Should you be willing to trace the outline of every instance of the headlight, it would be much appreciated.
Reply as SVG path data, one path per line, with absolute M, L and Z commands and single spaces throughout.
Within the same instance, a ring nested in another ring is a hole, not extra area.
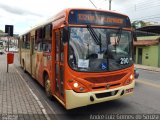
M 133 77 L 134 78 L 132 74 L 130 76 L 131 81 L 132 79 L 133 81 Z
M 127 85 L 131 83 L 134 78 L 134 76 L 135 75 L 131 74 L 128 79 L 124 82 L 124 85 Z
M 68 80 L 69 86 L 76 92 L 87 92 L 88 90 L 84 85 L 77 81 L 73 80 Z
M 73 85 L 76 89 L 78 87 L 78 83 L 74 83 Z

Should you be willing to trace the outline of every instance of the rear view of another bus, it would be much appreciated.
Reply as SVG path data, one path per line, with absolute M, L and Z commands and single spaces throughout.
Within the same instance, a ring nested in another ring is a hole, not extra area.
M 65 40 L 67 44 L 67 61 L 65 71 L 65 97 L 66 99 L 65 104 L 67 109 L 70 109 L 91 104 L 93 104 L 111 100 L 116 99 L 129 94 L 133 93 L 134 85 L 135 84 L 134 77 L 134 71 L 132 49 L 133 51 L 133 38 L 130 20 L 129 20 L 128 16 L 120 14 L 107 11 L 91 10 L 71 9 L 68 13 L 68 18 L 67 33 L 69 37 Z

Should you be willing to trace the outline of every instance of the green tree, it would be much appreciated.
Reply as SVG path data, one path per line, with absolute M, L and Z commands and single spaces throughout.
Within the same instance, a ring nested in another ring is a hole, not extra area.
M 1 31 L 0 29 L 0 33 L 3 33 L 2 29 Z
M 132 23 L 132 27 L 135 29 L 147 26 L 147 25 L 144 21 L 140 20 L 141 21 L 135 21 Z

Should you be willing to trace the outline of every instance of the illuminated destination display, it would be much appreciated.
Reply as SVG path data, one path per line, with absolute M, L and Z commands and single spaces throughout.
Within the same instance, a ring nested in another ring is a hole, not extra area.
M 108 17 L 104 16 L 97 16 L 82 14 L 78 14 L 78 20 L 80 20 L 84 21 L 82 20 L 86 21 L 90 21 L 91 22 L 97 20 L 101 21 L 105 23 L 116 23 L 123 24 L 123 19 L 119 18 Z
M 127 27 L 131 27 L 130 21 L 128 17 L 126 16 L 124 16 L 119 14 L 106 12 L 94 11 L 90 10 L 92 11 L 82 10 L 72 10 L 71 12 L 70 10 L 69 19 L 69 24 L 82 24 L 93 25 L 110 26 L 116 26 Z

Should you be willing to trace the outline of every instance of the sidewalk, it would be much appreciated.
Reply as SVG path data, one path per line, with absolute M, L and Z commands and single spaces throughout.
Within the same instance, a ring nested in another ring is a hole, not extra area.
M 20 75 L 17 71 L 13 64 L 9 65 L 9 71 L 7 74 L 6 55 L 5 53 L 4 55 L 0 55 L 0 120 L 46 120 L 47 118 L 45 114 L 44 115 L 44 110 L 43 105 L 39 104 L 41 102 L 37 100 L 34 94 Z
M 134 64 L 135 68 L 147 70 L 153 71 L 160 72 L 160 68 L 149 66 L 142 65 L 138 64 Z

